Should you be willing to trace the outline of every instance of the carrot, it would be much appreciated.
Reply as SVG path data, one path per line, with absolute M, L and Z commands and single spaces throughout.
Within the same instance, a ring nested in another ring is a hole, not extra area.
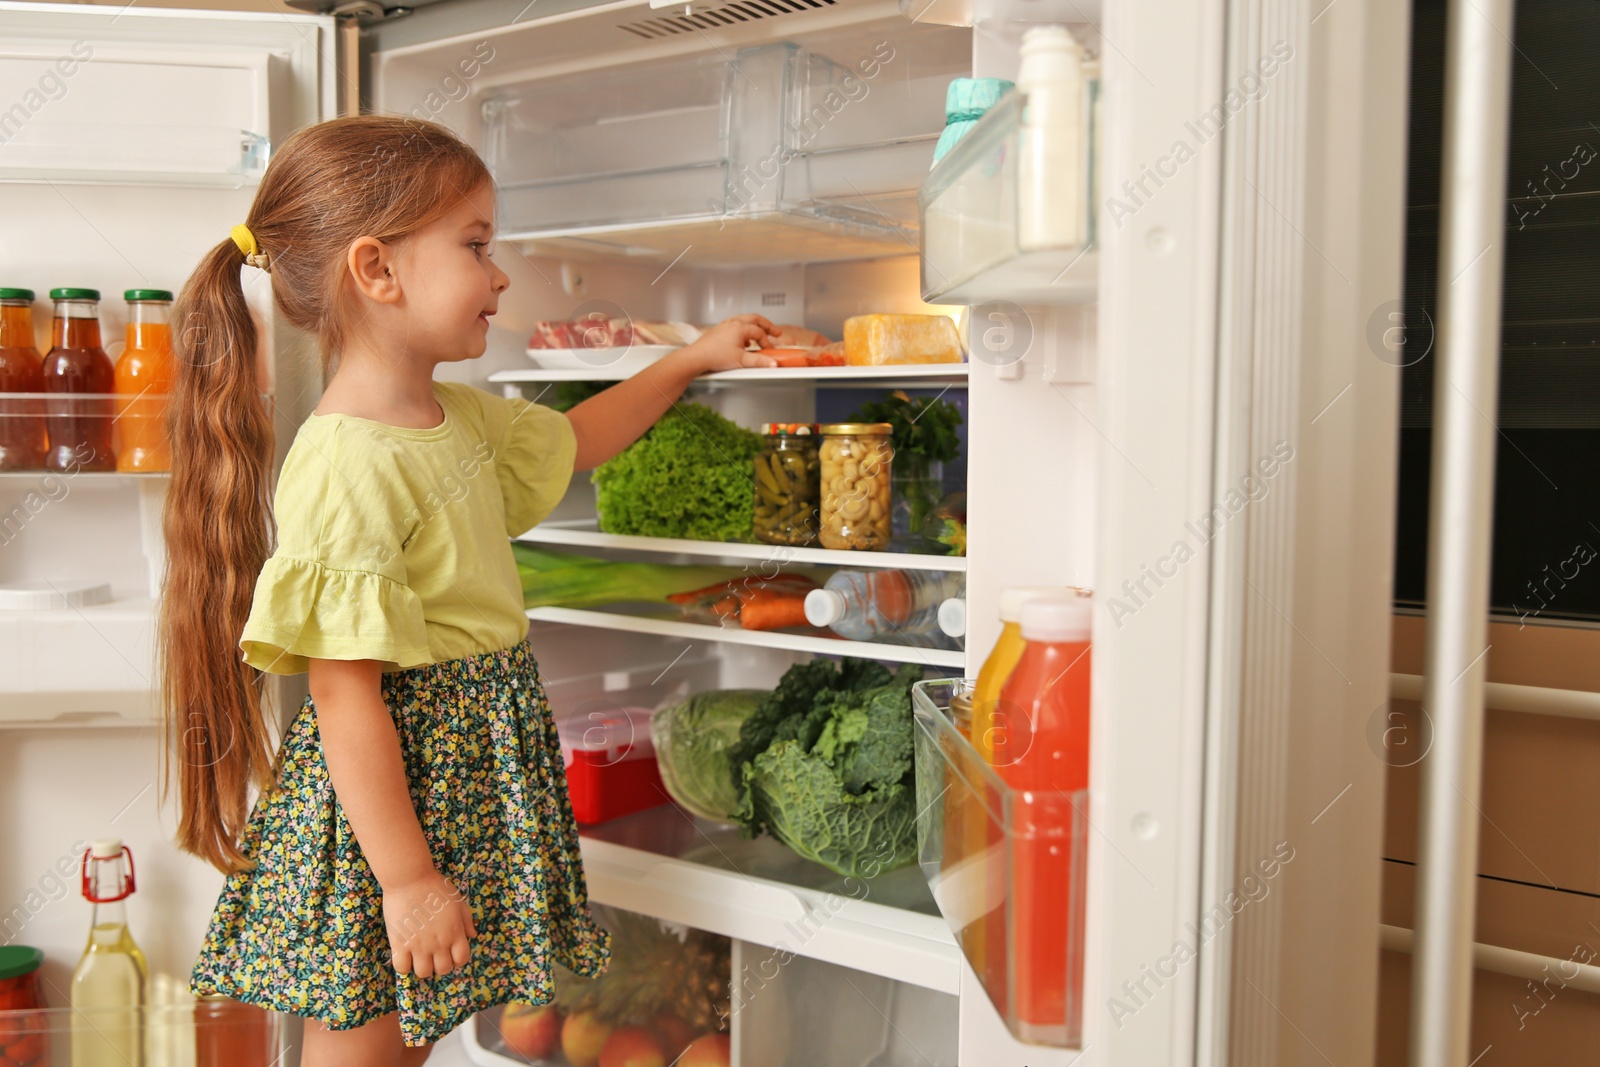
M 798 367 L 805 367 L 811 365 L 810 356 L 808 350 L 797 348 L 770 348 L 760 350 L 760 354 L 772 358 L 776 366 L 793 368 Z
M 753 597 L 744 601 L 739 617 L 741 627 L 750 630 L 774 630 L 783 628 L 808 625 L 804 607 L 805 595 L 792 593 Z

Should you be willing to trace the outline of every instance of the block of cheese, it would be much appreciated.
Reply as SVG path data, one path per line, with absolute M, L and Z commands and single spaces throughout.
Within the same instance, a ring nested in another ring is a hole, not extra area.
M 868 314 L 847 319 L 844 324 L 844 342 L 847 365 L 921 364 L 926 363 L 958 363 L 963 360 L 959 336 L 952 319 L 941 315 L 889 314 Z

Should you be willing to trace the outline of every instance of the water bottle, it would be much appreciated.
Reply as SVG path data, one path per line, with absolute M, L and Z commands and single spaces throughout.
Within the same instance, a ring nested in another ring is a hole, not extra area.
M 808 592 L 805 602 L 806 618 L 812 625 L 830 627 L 836 634 L 847 639 L 925 645 L 934 637 L 944 644 L 936 622 L 940 603 L 961 593 L 964 586 L 963 574 L 922 571 L 882 570 L 866 571 L 838 570 L 830 577 L 824 588 Z

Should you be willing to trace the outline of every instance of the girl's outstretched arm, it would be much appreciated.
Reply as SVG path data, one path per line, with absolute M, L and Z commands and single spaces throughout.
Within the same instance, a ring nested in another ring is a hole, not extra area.
M 397 732 L 381 694 L 381 664 L 376 661 L 310 660 L 309 678 L 323 754 L 337 799 L 382 890 L 384 914 L 395 970 L 400 973 L 414 971 L 419 978 L 448 973 L 470 959 L 469 939 L 476 936 L 469 905 L 458 889 L 437 870 L 412 803 Z
M 588 470 L 603 464 L 643 435 L 682 394 L 691 381 L 701 374 L 743 367 L 773 366 L 772 359 L 745 350 L 750 340 L 764 346 L 775 337 L 777 328 L 762 315 L 750 313 L 725 320 L 688 345 L 571 409 L 567 414 L 577 439 L 576 470 Z

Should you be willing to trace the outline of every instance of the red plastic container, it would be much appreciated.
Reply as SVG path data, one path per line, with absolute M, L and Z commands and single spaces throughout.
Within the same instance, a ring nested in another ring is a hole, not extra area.
M 556 718 L 573 811 L 577 822 L 584 825 L 600 823 L 670 802 L 661 778 L 651 738 L 650 709 L 620 706 L 598 701 Z

